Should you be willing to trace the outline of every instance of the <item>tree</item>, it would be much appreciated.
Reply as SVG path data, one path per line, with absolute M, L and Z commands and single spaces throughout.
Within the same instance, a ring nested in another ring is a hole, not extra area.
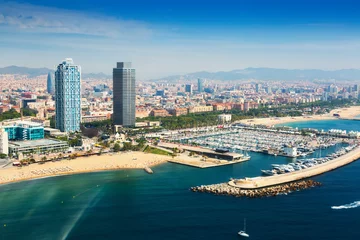
M 3 153 L 0 153 L 0 159 L 4 159 L 7 158 L 7 155 Z
M 120 147 L 119 143 L 115 143 L 114 145 L 114 149 L 113 147 L 114 152 L 119 152 L 120 151 Z
M 35 117 L 38 112 L 37 110 L 28 108 L 22 108 L 23 114 L 25 116 L 31 116 Z

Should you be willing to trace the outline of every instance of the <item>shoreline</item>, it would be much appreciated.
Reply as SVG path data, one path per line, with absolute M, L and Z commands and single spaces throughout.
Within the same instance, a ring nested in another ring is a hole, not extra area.
M 59 173 L 54 175 L 52 174 L 39 176 L 37 177 L 32 177 L 21 179 L 11 181 L 7 182 L 2 182 L 1 181 L 0 186 L 9 184 L 21 182 L 26 181 L 36 180 L 48 178 L 64 176 L 74 175 L 90 173 L 94 173 L 110 171 L 132 170 L 143 170 L 143 168 L 105 168 L 103 169 L 96 169 L 83 171 L 69 172 Z M 167 163 L 167 161 L 165 161 L 163 162 L 148 166 L 148 167 L 152 167 L 160 165 Z
M 261 118 L 247 119 L 241 120 L 236 122 L 239 123 L 255 125 L 264 125 L 270 127 L 271 127 L 275 125 L 279 125 L 292 122 L 317 121 L 328 120 L 360 120 L 360 117 L 358 117 L 360 114 L 360 106 L 350 106 L 352 107 L 345 108 L 341 108 L 332 110 L 330 113 L 321 115 L 313 115 L 294 117 L 281 117 Z M 340 116 L 341 117 L 336 117 L 332 115 L 334 114 L 339 114 Z
M 38 164 L 36 163 L 26 166 L 20 168 L 16 167 L 12 167 L 4 169 L 0 169 L 0 185 L 2 185 L 45 178 L 70 175 L 89 173 L 107 171 L 144 169 L 146 167 L 152 167 L 166 163 L 169 157 L 167 156 L 158 155 L 140 152 L 129 152 L 125 153 L 115 154 L 110 155 L 106 154 L 99 156 L 81 157 L 71 160 L 66 160 L 44 163 L 46 164 Z

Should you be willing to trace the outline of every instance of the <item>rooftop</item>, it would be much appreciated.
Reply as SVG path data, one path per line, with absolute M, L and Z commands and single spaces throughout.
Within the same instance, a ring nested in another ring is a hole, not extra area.
M 49 139 L 38 139 L 40 140 L 22 141 L 15 141 L 9 142 L 9 147 L 17 147 L 24 148 L 31 147 L 35 147 L 47 145 L 59 144 L 64 143 L 66 144 L 66 142 L 62 141 L 55 140 Z

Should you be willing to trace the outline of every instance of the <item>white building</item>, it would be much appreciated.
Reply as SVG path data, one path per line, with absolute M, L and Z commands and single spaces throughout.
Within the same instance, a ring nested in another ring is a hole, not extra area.
M 232 116 L 231 114 L 220 114 L 222 115 L 218 115 L 218 121 L 221 123 L 226 123 L 231 122 Z
M 7 154 L 7 156 L 9 152 L 8 143 L 8 133 L 2 128 L 0 128 L 0 153 Z
M 297 155 L 297 148 L 295 147 L 287 147 L 284 149 L 286 156 L 292 157 L 296 157 Z

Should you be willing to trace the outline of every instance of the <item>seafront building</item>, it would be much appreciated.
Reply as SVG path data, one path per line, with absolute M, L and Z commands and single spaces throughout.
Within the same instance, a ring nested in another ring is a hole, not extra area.
M 59 64 L 55 73 L 55 92 L 56 120 L 56 128 L 63 132 L 74 132 L 80 130 L 81 116 L 81 68 L 79 65 L 75 65 L 71 58 L 67 58 L 60 64 Z
M 6 129 L 0 128 L 0 153 L 4 154 L 8 154 L 9 153 L 8 148 L 8 133 L 4 130 Z
M 117 67 L 113 69 L 113 119 L 114 125 L 120 125 L 126 127 L 135 126 L 135 114 L 136 110 L 135 103 L 136 99 L 135 90 L 135 70 L 136 69 L 132 68 L 131 62 L 118 62 Z
M 13 155 L 19 155 L 20 153 L 24 155 L 29 154 L 42 154 L 50 152 L 60 152 L 67 151 L 69 148 L 68 143 L 64 141 L 60 141 L 51 139 L 38 139 L 40 140 L 27 141 L 23 141 L 9 142 L 9 153 Z
M 53 94 L 55 93 L 55 89 L 54 74 L 51 72 L 49 72 L 47 78 L 47 91 L 49 94 Z
M 8 139 L 9 140 L 17 140 L 15 141 L 22 140 L 34 140 L 43 139 L 44 137 L 44 128 L 42 124 L 40 123 L 33 122 L 27 121 L 19 121 L 10 125 L 4 126 L 3 125 L 3 130 L 7 133 Z

